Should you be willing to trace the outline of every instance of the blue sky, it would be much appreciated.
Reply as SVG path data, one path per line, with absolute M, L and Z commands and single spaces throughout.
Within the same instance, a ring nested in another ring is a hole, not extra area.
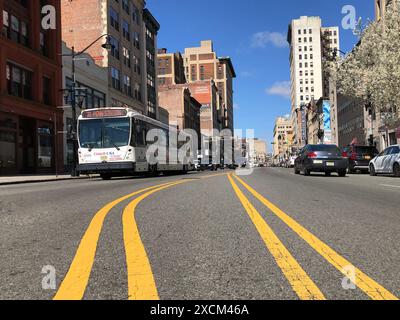
M 199 46 L 201 40 L 213 40 L 215 50 L 219 56 L 231 56 L 238 77 L 234 81 L 235 129 L 255 129 L 255 136 L 267 140 L 269 149 L 272 138 L 275 117 L 289 113 L 291 106 L 285 83 L 290 80 L 289 57 L 289 50 L 285 42 L 288 26 L 291 20 L 304 15 L 321 17 L 323 26 L 340 26 L 343 18 L 342 9 L 344 5 L 353 5 L 356 9 L 357 18 L 361 16 L 364 21 L 374 18 L 374 0 L 296 0 L 274 1 L 266 0 L 147 0 L 147 6 L 161 24 L 157 46 L 167 48 L 170 52 L 183 51 L 185 47 Z M 340 28 L 341 37 L 340 42 L 342 51 L 349 51 L 358 40 L 351 31 Z

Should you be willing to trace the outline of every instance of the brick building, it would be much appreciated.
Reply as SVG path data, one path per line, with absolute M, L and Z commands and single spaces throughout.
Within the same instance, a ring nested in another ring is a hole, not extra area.
M 156 40 L 156 30 L 150 35 L 148 31 L 156 28 L 158 24 L 154 21 L 150 13 L 145 10 L 145 0 L 62 0 L 62 21 L 63 31 L 62 36 L 68 47 L 72 48 L 74 46 L 77 51 L 82 50 L 95 40 L 102 35 L 107 34 L 111 36 L 112 49 L 108 51 L 101 46 L 102 42 L 92 46 L 88 52 L 96 61 L 99 66 L 108 68 L 108 90 L 107 94 L 109 106 L 127 106 L 147 115 L 154 116 L 157 104 L 150 97 L 156 97 L 153 91 L 148 89 L 148 84 L 155 83 L 155 76 L 150 65 L 155 64 Z
M 56 134 L 63 128 L 63 110 L 56 107 L 62 105 L 62 97 L 60 93 L 62 77 L 60 52 L 61 46 L 60 1 L 54 0 L 41 1 L 37 0 L 26 1 L 20 0 L 0 0 L 0 23 L 2 27 L 0 37 L 0 175 L 9 174 L 53 173 L 62 171 L 63 153 L 62 135 Z M 42 29 L 42 20 L 46 15 L 41 14 L 42 6 L 51 5 L 55 10 L 56 29 Z
M 198 101 L 201 105 L 200 114 L 200 122 L 201 134 L 210 137 L 214 137 L 213 130 L 221 130 L 221 120 L 219 110 L 222 104 L 222 98 L 219 93 L 217 88 L 213 80 L 205 80 L 189 83 L 188 86 L 192 97 Z
M 201 41 L 200 47 L 186 48 L 184 52 L 184 62 L 186 78 L 189 83 L 207 80 L 213 80 L 222 97 L 222 101 L 220 113 L 223 117 L 222 120 L 223 128 L 229 128 L 233 133 L 234 127 L 233 104 L 233 79 L 237 77 L 231 60 L 229 57 L 218 57 L 214 51 L 212 41 Z
M 169 112 L 169 121 L 170 125 L 177 125 L 179 129 L 192 129 L 196 131 L 199 137 L 200 133 L 200 110 L 202 106 L 195 98 L 191 96 L 191 92 L 187 84 L 180 84 L 182 85 L 164 86 L 159 87 L 159 97 L 160 105 Z
M 184 71 L 184 65 L 182 56 L 180 52 L 172 53 L 168 53 L 167 49 L 163 48 L 158 50 L 158 81 L 159 85 L 168 85 L 181 84 L 186 83 L 186 79 Z

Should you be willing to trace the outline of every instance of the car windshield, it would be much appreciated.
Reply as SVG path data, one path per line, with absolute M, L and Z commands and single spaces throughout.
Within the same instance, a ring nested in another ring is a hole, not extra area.
M 335 154 L 339 154 L 341 153 L 339 148 L 337 146 L 333 145 L 310 145 L 309 148 L 310 151 L 315 152 L 325 152 Z
M 101 119 L 81 120 L 79 123 L 79 136 L 80 146 L 84 148 L 96 149 L 103 148 L 117 148 L 129 145 L 130 131 L 130 122 L 129 118 L 109 118 L 105 119 Z
M 366 155 L 371 155 L 378 154 L 378 152 L 376 148 L 375 147 L 361 146 L 357 146 L 356 148 L 355 146 L 355 151 L 357 154 Z

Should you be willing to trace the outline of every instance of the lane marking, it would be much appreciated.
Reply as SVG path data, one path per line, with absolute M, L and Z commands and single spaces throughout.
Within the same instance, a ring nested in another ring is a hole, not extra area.
M 69 269 L 53 299 L 56 300 L 79 300 L 83 298 L 92 269 L 96 253 L 97 246 L 104 221 L 107 215 L 111 209 L 120 203 L 132 197 L 141 193 L 155 188 L 173 183 L 173 181 L 171 182 L 162 184 L 142 189 L 134 192 L 111 202 L 98 211 L 92 219 L 80 243 Z
M 111 210 L 117 205 L 126 200 L 139 194 L 156 188 L 174 183 L 179 180 L 172 181 L 139 190 L 115 200 L 107 204 L 94 215 L 81 240 L 70 267 L 53 299 L 56 300 L 81 300 L 85 293 L 93 266 L 101 231 L 106 217 Z M 210 178 L 216 176 L 225 175 L 226 173 L 222 174 L 214 175 L 208 175 L 200 178 L 203 179 Z
M 316 285 L 303 269 L 283 244 L 264 219 L 239 188 L 230 175 L 227 176 L 236 194 L 259 233 L 265 244 L 295 292 L 301 300 L 325 300 L 325 297 Z
M 400 186 L 395 185 L 381 184 L 380 185 L 380 186 L 389 187 L 396 188 L 400 188 Z
M 149 260 L 140 236 L 138 227 L 135 218 L 136 209 L 139 203 L 153 194 L 162 190 L 181 184 L 195 180 L 184 180 L 154 189 L 138 197 L 129 204 L 124 210 L 122 218 L 123 224 L 123 235 L 125 248 L 128 280 L 128 300 L 159 300 L 157 289 Z
M 305 241 L 317 252 L 344 275 L 347 276 L 346 267 L 353 266 L 348 260 L 341 256 L 322 241 L 273 204 L 264 197 L 240 178 L 234 174 L 235 179 L 261 202 L 267 207 Z M 374 300 L 398 300 L 398 298 L 378 283 L 357 268 L 355 268 L 355 284 L 371 298 Z

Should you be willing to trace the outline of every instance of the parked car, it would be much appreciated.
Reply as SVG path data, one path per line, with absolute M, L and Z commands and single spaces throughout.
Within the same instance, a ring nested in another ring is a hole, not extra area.
M 295 161 L 294 170 L 295 174 L 298 174 L 302 171 L 306 177 L 312 172 L 323 172 L 329 177 L 334 171 L 341 177 L 345 177 L 347 172 L 348 164 L 348 160 L 336 145 L 331 145 L 321 144 L 319 145 L 308 145 L 301 149 L 298 156 Z
M 400 145 L 394 145 L 387 148 L 381 153 L 376 157 L 370 161 L 370 175 L 375 176 L 378 174 L 393 174 L 397 177 L 400 177 Z
M 372 159 L 376 157 L 379 153 L 375 146 L 355 146 L 351 145 L 353 146 L 348 146 L 342 149 L 344 153 L 349 160 L 349 167 L 348 169 L 349 173 L 353 173 L 358 170 L 366 172 L 370 171 L 369 170 L 369 164 Z

